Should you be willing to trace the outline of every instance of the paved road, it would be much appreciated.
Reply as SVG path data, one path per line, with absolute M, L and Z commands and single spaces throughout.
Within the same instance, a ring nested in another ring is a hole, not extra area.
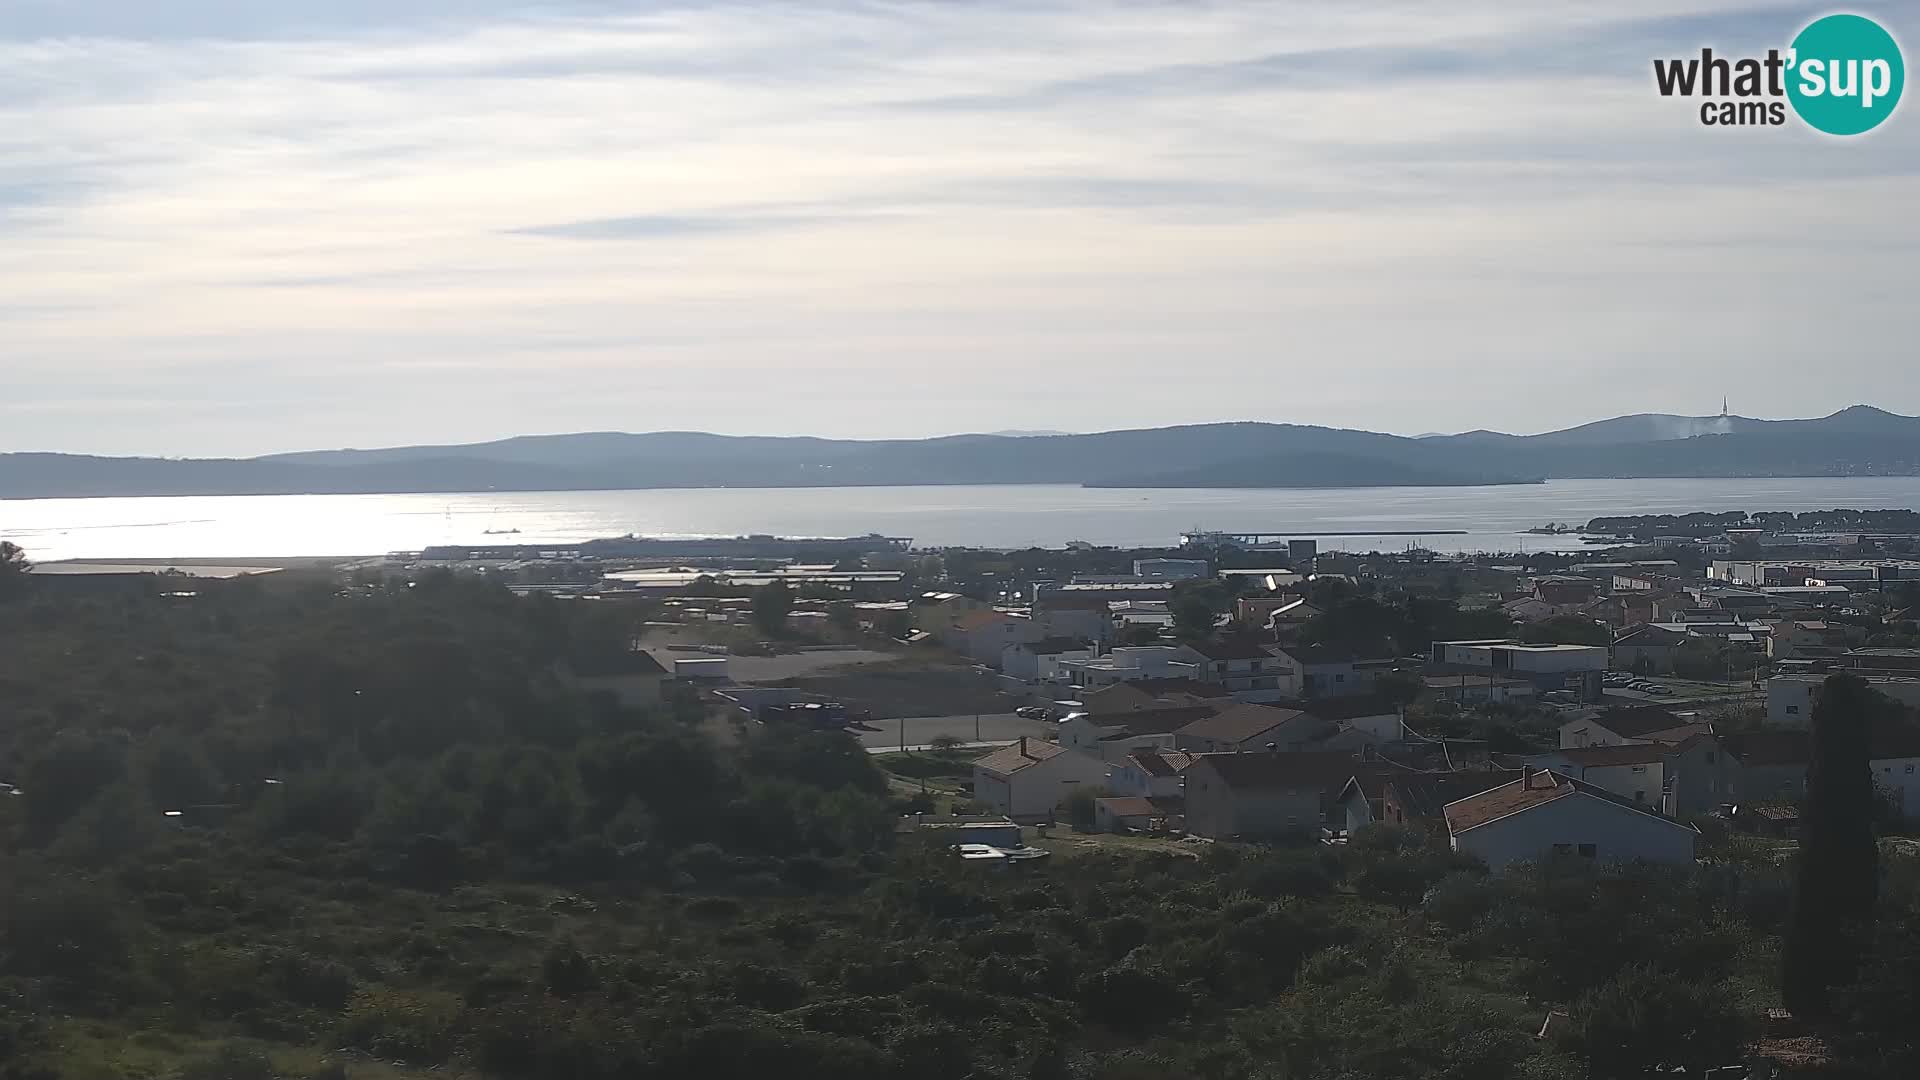
M 1052 734 L 1056 726 L 1049 722 L 1026 719 L 1010 713 L 980 714 L 977 724 L 974 714 L 874 720 L 864 725 L 871 730 L 852 729 L 859 742 L 874 753 L 899 748 L 903 743 L 909 747 L 926 746 L 940 736 L 950 736 L 966 743 L 1009 743 L 1023 736 L 1045 738 Z

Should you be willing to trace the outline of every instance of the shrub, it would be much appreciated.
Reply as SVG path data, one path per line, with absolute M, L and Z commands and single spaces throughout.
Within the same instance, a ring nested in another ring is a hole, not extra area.
M 348 1044 L 379 1055 L 416 1064 L 432 1065 L 444 1062 L 453 1050 L 462 1007 L 457 996 L 437 991 L 406 991 L 388 988 L 364 988 L 355 994 L 340 1025 L 341 1036 Z

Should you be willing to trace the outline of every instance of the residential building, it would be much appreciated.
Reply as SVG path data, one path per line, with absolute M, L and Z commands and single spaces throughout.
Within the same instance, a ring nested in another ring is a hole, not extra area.
M 646 708 L 660 705 L 669 676 L 664 667 L 648 652 L 635 648 L 616 653 L 570 657 L 558 666 L 558 675 L 562 683 L 578 690 L 610 694 L 622 708 Z
M 1683 632 L 1651 624 L 1643 624 L 1629 628 L 1612 640 L 1612 664 L 1615 669 L 1645 674 L 1657 673 L 1668 674 L 1673 671 L 1674 655 L 1689 636 Z
M 1393 670 L 1397 662 L 1391 658 L 1363 658 L 1354 654 L 1321 646 L 1282 646 L 1275 651 L 1286 671 L 1284 685 L 1289 687 L 1287 696 L 1305 700 L 1371 694 L 1378 675 Z
M 1058 730 L 1061 745 L 1111 764 L 1117 764 L 1138 749 L 1175 749 L 1174 732 L 1203 717 L 1213 715 L 1214 709 L 1209 706 L 1151 708 L 1119 713 L 1098 714 L 1084 713 L 1071 715 L 1060 723 Z
M 1079 786 L 1096 787 L 1106 780 L 1107 766 L 1100 759 L 1051 743 L 1023 737 L 1017 742 L 975 761 L 973 798 L 977 801 L 1018 821 L 1048 818 Z
M 1201 673 L 1196 665 L 1186 661 L 1182 646 L 1131 646 L 1112 649 L 1109 653 L 1086 661 L 1063 662 L 1061 666 L 1069 682 L 1076 686 L 1095 688 L 1125 682 L 1182 677 L 1200 679 Z
M 1269 596 L 1243 597 L 1236 601 L 1236 616 L 1244 625 L 1265 627 L 1272 630 L 1298 627 L 1325 612 L 1302 597 L 1279 595 Z
M 1603 860 L 1637 860 L 1686 865 L 1694 860 L 1698 830 L 1645 805 L 1638 805 L 1591 783 L 1549 771 L 1526 769 L 1518 780 L 1448 803 L 1443 809 L 1453 850 L 1479 856 L 1492 870 L 1499 871 L 1517 861 L 1564 855 Z
M 1726 801 L 1747 804 L 1799 801 L 1805 795 L 1806 769 L 1811 755 L 1811 733 L 1803 730 L 1763 730 L 1721 736 L 1726 771 Z M 1892 810 L 1908 820 L 1920 819 L 1920 728 L 1904 720 L 1888 720 L 1877 724 L 1870 734 L 1870 771 L 1877 788 Z
M 1562 724 L 1559 729 L 1559 747 L 1566 748 L 1662 742 L 1678 742 L 1694 732 L 1686 729 L 1692 721 L 1659 706 L 1614 707 Z M 1661 738 L 1662 733 L 1680 732 L 1667 738 Z
M 1038 635 L 1045 638 L 1066 637 L 1107 645 L 1112 640 L 1114 624 L 1107 601 L 1095 598 L 1058 597 L 1033 604 L 1030 617 Z
M 1382 822 L 1404 827 L 1432 829 L 1445 834 L 1444 808 L 1446 804 L 1516 780 L 1522 775 L 1518 769 L 1475 769 L 1438 772 L 1397 771 L 1376 775 L 1373 783 L 1360 776 L 1353 777 L 1337 798 L 1337 817 L 1344 814 L 1345 827 L 1350 832 L 1371 823 Z
M 1822 673 L 1791 673 L 1775 675 L 1766 680 L 1768 724 L 1776 727 L 1803 728 L 1808 727 L 1820 690 L 1829 675 Z M 1872 689 L 1907 706 L 1920 706 L 1920 677 L 1905 676 L 1863 675 L 1863 679 Z
M 1240 753 L 1198 755 L 1186 770 L 1186 828 L 1194 834 L 1212 838 L 1270 839 L 1291 836 L 1310 838 L 1320 834 L 1331 799 L 1362 766 L 1349 753 Z
M 1298 751 L 1310 748 L 1315 741 L 1333 730 L 1332 723 L 1302 711 L 1251 703 L 1242 703 L 1194 721 L 1174 732 L 1174 744 L 1177 749 L 1193 754 L 1270 750 Z
M 1422 678 L 1423 688 L 1436 697 L 1461 703 L 1490 704 L 1532 701 L 1537 695 L 1536 687 L 1529 681 L 1502 676 L 1460 673 L 1449 675 L 1429 675 Z
M 1024 614 L 990 609 L 969 611 L 959 615 L 935 634 L 947 647 L 980 662 L 993 665 L 999 664 L 1008 648 L 1015 644 L 1038 639 L 1042 636 L 1032 624 L 1030 617 Z
M 1106 786 L 1113 794 L 1160 798 L 1181 797 L 1184 793 L 1182 773 L 1191 762 L 1193 756 L 1180 751 L 1160 749 L 1141 749 L 1133 752 L 1109 770 Z
M 1405 742 L 1406 733 L 1401 711 L 1392 702 L 1373 695 L 1352 695 L 1340 697 L 1327 697 L 1281 703 L 1284 707 L 1297 708 L 1331 724 L 1334 730 L 1319 739 L 1315 748 L 1324 750 L 1369 751 Z
M 1533 594 L 1536 599 L 1552 605 L 1567 607 L 1579 607 L 1597 598 L 1598 584 L 1590 578 L 1571 575 L 1551 575 L 1535 579 L 1533 583 Z
M 1030 642 L 1017 642 L 1004 649 L 998 666 L 1005 676 L 1027 683 L 1066 681 L 1066 673 L 1062 663 L 1066 661 L 1091 660 L 1095 657 L 1094 648 L 1085 641 L 1068 637 L 1050 637 Z
M 1227 639 L 1209 639 L 1180 646 L 1180 661 L 1194 666 L 1201 681 L 1223 686 L 1239 700 L 1252 702 L 1276 700 L 1289 695 L 1289 688 L 1281 683 L 1283 667 L 1274 654 L 1246 636 Z
M 1231 696 L 1221 687 L 1184 678 L 1142 679 L 1113 684 L 1083 693 L 1079 699 L 1083 711 L 1099 716 L 1162 708 L 1210 705 L 1217 707 L 1232 704 Z
M 1623 744 L 1570 748 L 1525 757 L 1526 764 L 1536 769 L 1548 770 L 1593 784 L 1642 806 L 1658 807 L 1662 805 L 1665 760 L 1670 748 L 1660 744 Z
M 1768 655 L 1775 660 L 1806 658 L 1832 658 L 1865 640 L 1865 629 L 1850 624 L 1829 622 L 1823 619 L 1778 620 L 1770 624 L 1772 631 L 1767 641 Z
M 1461 671 L 1499 674 L 1532 682 L 1540 691 L 1568 690 L 1584 701 L 1598 700 L 1601 695 L 1601 675 L 1609 666 L 1609 648 L 1602 646 L 1524 643 L 1509 639 L 1433 642 L 1431 674 Z
M 909 602 L 908 614 L 913 628 L 939 636 L 960 616 L 971 612 L 990 610 L 992 605 L 984 601 L 953 592 L 924 592 Z

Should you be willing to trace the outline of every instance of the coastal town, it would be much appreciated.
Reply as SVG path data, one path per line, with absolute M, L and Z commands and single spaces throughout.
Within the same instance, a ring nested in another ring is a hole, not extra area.
M 433 549 L 321 568 L 109 564 L 49 563 L 34 575 L 54 591 L 114 589 L 137 583 L 331 574 L 352 582 L 451 570 L 503 582 L 509 590 L 643 613 L 629 653 L 566 669 L 569 683 L 646 706 L 679 692 L 698 699 L 717 725 L 845 727 L 913 793 L 916 820 L 994 828 L 1069 823 L 1085 832 L 1198 840 L 1341 841 L 1369 822 L 1418 820 L 1454 847 L 1497 862 L 1569 851 L 1594 859 L 1692 860 L 1700 818 L 1767 835 L 1791 836 L 1809 757 L 1809 721 L 1826 677 L 1846 672 L 1907 709 L 1920 708 L 1920 542 L 1908 512 L 1869 514 L 1596 519 L 1592 552 L 1522 556 L 1322 552 L 1315 539 L 1276 533 L 1190 532 L 1169 549 L 918 550 L 904 537 L 605 540 L 563 548 L 503 543 Z M 1873 731 L 1872 772 L 1890 820 L 1920 819 L 1920 727 L 1890 722 Z M 949 783 L 929 787 L 919 755 L 939 764 Z M 1797 532 L 1837 522 L 1881 531 Z
M 1862 809 L 1899 874 L 1920 837 L 1920 537 L 1900 515 L 1598 520 L 1557 535 L 1559 551 L 1498 554 L 1330 551 L 1316 535 L 1191 529 L 1166 547 L 925 548 L 901 536 L 620 538 L 566 545 L 520 543 L 512 535 L 366 558 L 49 561 L 8 548 L 0 602 L 17 604 L 28 647 L 4 678 L 27 702 L 0 753 L 0 828 L 29 857 L 44 842 L 87 865 L 171 858 L 169 850 L 314 852 L 331 843 L 348 877 L 448 898 L 491 876 L 569 887 L 540 903 L 786 904 L 832 904 L 806 874 L 874 875 L 865 897 L 934 887 L 1040 904 L 1090 873 L 1168 904 L 1140 874 L 1170 872 L 1210 888 L 1256 880 L 1266 914 L 1345 895 L 1414 921 L 1370 930 L 1377 948 L 1408 949 L 1425 934 L 1490 934 L 1489 914 L 1452 914 L 1450 905 L 1535 904 L 1531 890 L 1623 888 L 1663 906 L 1714 880 L 1769 895 L 1817 832 L 1821 741 L 1851 731 L 1870 795 Z M 1635 1060 L 1689 1060 L 1755 1078 L 1857 1052 L 1809 1006 L 1781 1008 L 1767 964 L 1784 946 L 1760 899 L 1730 901 L 1753 935 L 1677 914 L 1639 948 L 1647 964 L 1703 935 L 1757 959 L 1715 961 L 1743 996 L 1699 1007 L 1726 1025 L 1719 1037 L 1670 1039 Z M 1602 1054 L 1588 1028 L 1600 1005 L 1542 985 L 1501 1007 L 1538 1010 L 1500 1060 Z M 260 703 L 204 736 L 159 712 L 88 705 L 132 692 L 198 703 L 237 677 Z M 432 1065 L 442 1052 L 404 1043 L 359 995 L 347 997 L 345 1020 L 311 1019 L 355 1052 Z M 59 644 L 75 633 L 134 634 L 146 623 L 175 628 L 139 647 L 181 657 L 107 677 L 49 678 L 126 653 Z M 1595 957 L 1576 986 L 1693 986 Z M 1119 962 L 1159 991 L 1199 985 L 1138 948 Z M 1088 1016 L 1122 1015 L 1096 980 L 1071 991 Z M 962 953 L 997 931 L 966 921 L 940 924 Z M 473 1006 L 463 1054 L 485 1056 L 485 1011 Z M 560 940 L 546 963 L 608 969 Z M 580 789 L 573 808 L 535 809 L 555 785 Z M 224 654 L 235 676 L 179 678 Z M 403 969 L 367 957 L 362 978 L 391 981 Z M 1606 925 L 1612 935 L 1656 914 L 1644 905 Z M 1498 948 L 1538 949 L 1526 934 Z

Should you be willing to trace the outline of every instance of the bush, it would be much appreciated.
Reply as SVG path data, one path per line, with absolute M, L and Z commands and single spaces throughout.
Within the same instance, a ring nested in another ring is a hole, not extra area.
M 227 1042 L 211 1055 L 193 1060 L 184 1065 L 174 1074 L 177 1080 L 278 1080 L 280 1075 L 267 1055 L 260 1049 Z
M 444 1062 L 453 1051 L 462 1007 L 457 996 L 439 991 L 406 991 L 388 988 L 368 988 L 356 992 L 340 1025 L 341 1036 L 349 1045 L 386 1057 L 426 1066 Z

